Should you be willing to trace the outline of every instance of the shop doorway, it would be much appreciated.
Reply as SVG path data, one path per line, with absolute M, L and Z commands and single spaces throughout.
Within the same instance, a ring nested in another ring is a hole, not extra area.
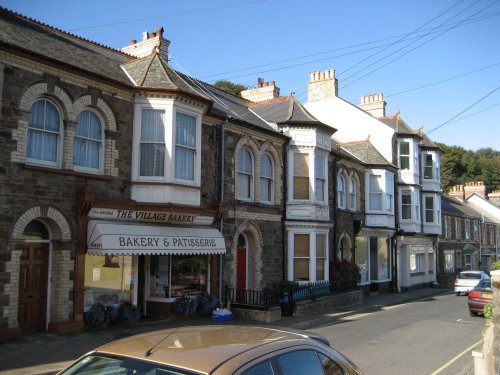
M 49 249 L 49 244 L 41 243 L 32 243 L 23 245 L 20 261 L 19 288 L 19 324 L 22 329 L 24 334 L 40 332 L 45 332 L 47 321 L 47 300 Z

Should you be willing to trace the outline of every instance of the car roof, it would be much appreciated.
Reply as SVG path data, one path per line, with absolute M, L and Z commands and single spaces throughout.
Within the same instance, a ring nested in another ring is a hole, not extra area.
M 133 336 L 112 342 L 95 349 L 94 352 L 125 356 L 150 361 L 168 364 L 178 367 L 204 373 L 210 373 L 221 364 L 237 356 L 246 354 L 255 349 L 260 349 L 264 346 L 266 352 L 277 350 L 290 346 L 302 345 L 310 342 L 315 346 L 321 345 L 318 339 L 297 331 L 284 330 L 276 328 L 232 325 L 208 325 L 206 326 L 187 326 L 150 332 Z M 248 356 L 249 360 L 254 358 Z

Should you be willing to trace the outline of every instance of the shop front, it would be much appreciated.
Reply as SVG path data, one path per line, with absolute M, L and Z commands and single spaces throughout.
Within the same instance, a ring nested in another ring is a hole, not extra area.
M 218 229 L 213 227 L 214 217 L 195 214 L 102 208 L 92 208 L 88 215 L 84 279 L 84 297 L 83 308 L 84 314 L 88 314 L 93 308 L 103 306 L 107 309 L 118 309 L 124 306 L 133 306 L 139 309 L 143 316 L 166 318 L 170 316 L 173 304 L 180 298 L 219 294 L 219 264 L 220 256 L 225 253 L 225 241 Z

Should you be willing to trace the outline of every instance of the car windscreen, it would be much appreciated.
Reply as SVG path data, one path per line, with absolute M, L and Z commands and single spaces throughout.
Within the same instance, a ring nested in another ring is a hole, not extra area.
M 137 375 L 199 375 L 199 373 L 173 367 L 153 362 L 119 356 L 110 355 L 98 353 L 93 353 L 84 357 L 70 367 L 59 374 L 60 375 L 94 375 L 98 374 L 113 375 L 128 375 L 132 374 Z
M 491 280 L 483 280 L 475 287 L 478 288 L 487 289 L 491 289 Z
M 459 277 L 461 279 L 481 279 L 481 274 L 477 273 L 461 273 Z

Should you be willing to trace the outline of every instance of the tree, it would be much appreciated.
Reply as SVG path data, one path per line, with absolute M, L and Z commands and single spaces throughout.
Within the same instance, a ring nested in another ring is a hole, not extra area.
M 238 84 L 225 80 L 217 80 L 214 84 L 214 86 L 222 90 L 237 96 L 241 96 L 241 91 L 243 91 L 249 88 L 249 87 L 242 84 Z

